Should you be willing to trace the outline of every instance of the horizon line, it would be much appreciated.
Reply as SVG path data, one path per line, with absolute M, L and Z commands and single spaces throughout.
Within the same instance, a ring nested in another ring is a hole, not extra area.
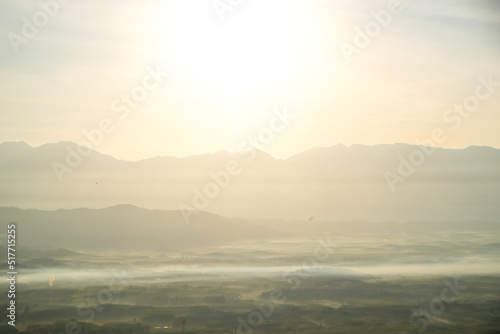
M 276 160 L 287 160 L 304 153 L 316 149 L 328 149 L 341 146 L 339 147 L 349 148 L 357 146 L 368 147 L 405 145 L 417 147 L 429 147 L 446 150 L 463 150 L 471 148 L 489 148 L 497 150 L 500 148 L 486 145 L 471 145 L 464 147 L 454 148 L 456 147 L 445 147 L 437 146 L 421 145 L 399 142 L 394 143 L 364 144 L 355 143 L 347 145 L 343 143 L 339 143 L 328 146 L 314 146 L 310 148 L 293 154 L 285 158 L 278 158 L 267 152 L 254 147 L 244 150 L 232 152 L 226 149 L 220 149 L 215 151 L 183 156 L 165 155 L 158 155 L 140 159 L 133 160 L 129 159 L 120 159 L 110 154 L 100 152 L 96 147 L 90 147 L 91 150 L 101 155 L 110 157 L 118 161 L 137 162 L 160 158 L 168 158 L 185 159 L 203 156 L 206 155 L 214 155 L 219 153 L 236 154 L 253 150 L 269 156 Z M 63 140 L 56 142 L 49 142 L 36 146 L 30 144 L 23 140 L 13 140 L 11 141 L 5 141 L 0 143 L 0 146 L 6 144 L 24 144 L 34 149 L 40 148 L 48 145 L 69 144 L 86 147 L 75 142 L 67 140 Z

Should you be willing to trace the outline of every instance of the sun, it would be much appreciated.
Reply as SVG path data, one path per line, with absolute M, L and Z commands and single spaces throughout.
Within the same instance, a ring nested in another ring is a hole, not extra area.
M 271 85 L 276 84 L 292 71 L 297 64 L 300 50 L 301 27 L 300 10 L 296 2 L 282 0 L 264 1 L 254 0 L 245 2 L 224 14 L 226 15 L 222 21 L 215 8 L 201 5 L 199 1 L 186 0 L 176 7 L 177 19 L 170 27 L 173 31 L 170 41 L 173 45 L 165 48 L 164 53 L 170 58 L 175 57 L 183 72 L 196 82 L 226 93 L 238 96 L 267 90 Z

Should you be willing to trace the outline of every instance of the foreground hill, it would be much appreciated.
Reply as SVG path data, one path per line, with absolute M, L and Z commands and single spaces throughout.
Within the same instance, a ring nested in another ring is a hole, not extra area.
M 80 209 L 48 211 L 0 207 L 0 227 L 6 231 L 6 225 L 12 222 L 17 222 L 17 245 L 33 248 L 52 249 L 54 254 L 42 250 L 37 256 L 58 258 L 77 255 L 62 248 L 80 251 L 126 251 L 167 249 L 188 250 L 205 249 L 212 246 L 233 245 L 246 241 L 264 242 L 274 240 L 302 240 L 312 234 L 357 235 L 353 239 L 358 240 L 362 235 L 379 234 L 402 234 L 425 238 L 435 232 L 444 232 L 448 235 L 465 232 L 477 232 L 500 231 L 500 224 L 495 222 L 468 221 L 446 222 L 408 222 L 404 223 L 386 222 L 357 222 L 258 220 L 248 220 L 224 217 L 204 212 L 194 215 L 190 223 L 186 224 L 180 211 L 168 211 L 141 209 L 127 204 L 101 209 Z M 4 245 L 5 239 L 0 242 Z
M 104 209 L 80 209 L 51 211 L 31 210 L 24 210 L 16 208 L 0 208 L 0 223 L 6 231 L 5 225 L 11 222 L 17 222 L 18 244 L 33 247 L 58 248 L 62 247 L 74 250 L 107 251 L 106 250 L 126 251 L 167 248 L 180 249 L 194 249 L 241 240 L 280 237 L 283 233 L 261 226 L 249 229 L 247 224 L 235 221 L 219 216 L 202 212 L 194 216 L 190 224 L 186 224 L 178 211 L 147 210 L 128 205 L 121 205 Z

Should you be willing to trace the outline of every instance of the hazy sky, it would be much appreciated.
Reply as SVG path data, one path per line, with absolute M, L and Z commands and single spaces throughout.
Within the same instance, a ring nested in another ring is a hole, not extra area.
M 264 149 L 276 157 L 286 157 L 312 147 L 345 144 L 414 143 L 416 139 L 426 139 L 435 127 L 444 127 L 450 138 L 440 146 L 457 148 L 472 145 L 500 146 L 500 87 L 454 130 L 443 119 L 446 110 L 474 93 L 480 76 L 500 81 L 500 1 L 423 0 L 401 1 L 401 13 L 391 15 L 387 25 L 371 32 L 370 43 L 347 61 L 340 45 L 355 45 L 356 28 L 364 29 L 375 21 L 372 13 L 387 9 L 391 1 L 321 0 L 242 0 L 239 5 L 221 15 L 213 6 L 213 0 L 135 1 L 69 0 L 51 17 L 42 13 L 37 0 L 1 0 L 0 27 L 2 38 L 0 44 L 0 141 L 22 140 L 34 146 L 65 140 L 79 142 L 85 139 L 82 130 L 93 130 L 107 117 L 114 126 L 94 148 L 118 158 L 134 160 L 159 155 L 185 156 L 227 149 L 233 152 L 247 136 L 257 134 L 271 123 L 274 108 L 286 108 L 296 116 Z M 124 120 L 124 104 L 119 100 L 123 94 L 140 93 L 145 79 L 150 90 Z M 152 69 L 168 73 L 168 78 L 159 77 L 158 82 L 147 77 Z M 23 17 L 40 25 L 35 32 L 27 27 Z

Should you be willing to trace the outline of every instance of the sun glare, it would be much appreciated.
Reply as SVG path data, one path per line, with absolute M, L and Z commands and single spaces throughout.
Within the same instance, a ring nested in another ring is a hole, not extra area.
M 178 10 L 177 21 L 173 26 L 174 50 L 164 50 L 165 53 L 174 52 L 167 57 L 176 57 L 184 72 L 199 84 L 200 83 L 214 89 L 237 96 L 266 90 L 293 70 L 296 64 L 300 45 L 300 13 L 294 1 L 274 1 L 270 2 L 260 1 L 244 2 L 232 11 L 226 13 L 224 20 L 219 17 L 215 9 L 207 10 L 199 10 L 199 2 L 187 1 L 174 10 Z

